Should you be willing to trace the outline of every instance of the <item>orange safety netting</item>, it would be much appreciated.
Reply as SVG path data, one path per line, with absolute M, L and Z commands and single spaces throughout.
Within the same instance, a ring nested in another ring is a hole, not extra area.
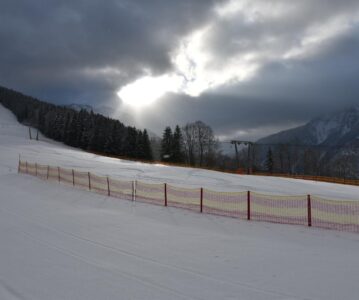
M 137 201 L 155 204 L 160 205 L 164 205 L 165 201 L 164 194 L 164 184 L 150 184 L 139 181 L 136 182 L 135 191 L 135 200 Z
M 134 200 L 134 183 L 131 181 L 125 181 L 117 180 L 110 178 L 109 177 L 110 192 L 110 196 L 128 200 Z
M 19 161 L 19 167 L 18 169 L 19 173 L 27 173 L 27 162 Z
M 73 184 L 73 173 L 71 169 L 59 168 L 60 176 L 60 182 L 64 183 Z
M 55 181 L 59 181 L 59 175 L 60 177 L 59 169 L 58 167 L 50 166 L 49 167 L 49 173 L 48 180 Z
M 312 226 L 322 228 L 334 229 L 344 231 L 359 232 L 359 201 L 351 201 L 329 200 L 321 198 L 316 196 L 311 196 L 311 208 Z
M 170 206 L 188 209 L 196 211 L 200 211 L 200 189 L 193 189 L 178 187 L 170 185 L 167 185 L 167 205 Z
M 89 173 L 87 172 L 82 172 L 75 170 L 74 171 L 74 185 L 78 187 L 84 188 L 85 189 L 89 189 L 90 185 Z
M 44 180 L 47 179 L 48 175 L 48 166 L 44 165 L 36 164 L 36 170 L 37 168 L 36 172 L 37 176 L 38 177 Z
M 165 205 L 182 208 L 205 213 L 238 218 L 287 224 L 296 224 L 354 232 L 359 232 L 359 201 L 349 201 L 331 200 L 309 195 L 303 196 L 288 196 L 268 195 L 252 192 L 219 192 L 201 188 L 194 189 L 179 187 L 171 185 L 117 180 L 107 177 L 99 176 L 86 172 L 19 161 L 18 171 L 44 179 L 65 183 L 97 192 L 102 194 L 124 199 L 160 205 Z
M 27 164 L 27 174 L 29 174 L 35 176 L 36 176 L 36 164 L 28 163 Z
M 92 174 L 90 174 L 90 178 L 91 190 L 101 194 L 108 195 L 109 188 L 108 183 L 107 177 L 103 177 Z
M 203 192 L 203 212 L 206 213 L 232 217 L 247 218 L 247 192 L 218 192 L 210 190 L 204 189 Z
M 250 218 L 253 220 L 262 221 L 266 221 L 278 223 L 291 224 L 299 224 L 304 225 L 308 224 L 308 215 L 307 196 L 288 196 L 266 195 L 252 192 L 250 199 Z

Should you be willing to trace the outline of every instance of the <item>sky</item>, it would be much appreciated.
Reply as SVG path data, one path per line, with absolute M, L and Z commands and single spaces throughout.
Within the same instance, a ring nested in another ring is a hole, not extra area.
M 208 0 L 100 0 L 36 0 L 0 0 L 0 85 L 5 86 L 56 104 L 89 104 L 97 111 L 118 119 L 126 124 L 148 129 L 160 136 L 165 127 L 201 120 L 210 125 L 221 140 L 238 139 L 254 140 L 279 131 L 300 125 L 317 116 L 359 104 L 359 0 L 303 0 L 299 1 L 231 0 L 222 1 Z

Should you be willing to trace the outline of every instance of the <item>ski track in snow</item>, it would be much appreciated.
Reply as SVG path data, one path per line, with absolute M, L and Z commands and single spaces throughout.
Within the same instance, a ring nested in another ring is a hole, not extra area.
M 0 105 L 0 299 L 34 299 L 38 300 L 59 299 L 188 299 L 201 300 L 222 299 L 285 300 L 304 299 L 313 300 L 356 299 L 359 292 L 357 281 L 359 274 L 359 235 L 305 227 L 245 221 L 209 215 L 203 215 L 189 211 L 134 202 L 103 196 L 57 183 L 43 181 L 35 177 L 17 174 L 18 154 L 29 161 L 88 171 L 121 179 L 173 184 L 192 188 L 201 187 L 217 190 L 240 191 L 249 189 L 257 192 L 279 194 L 302 194 L 311 193 L 331 198 L 358 199 L 359 188 L 348 186 L 289 179 L 226 174 L 204 170 L 146 164 L 103 157 L 67 147 L 57 142 L 28 140 L 28 129 L 18 124 L 13 116 Z
M 116 253 L 118 255 L 122 255 L 128 258 L 138 260 L 145 263 L 157 265 L 171 270 L 177 272 L 183 272 L 191 276 L 200 277 L 206 280 L 219 283 L 224 286 L 227 285 L 238 286 L 266 294 L 278 296 L 284 296 L 299 299 L 291 295 L 254 287 L 249 284 L 238 282 L 225 281 L 200 273 L 196 271 L 173 265 L 163 263 L 147 257 L 139 256 L 122 249 L 113 247 L 91 239 L 87 238 L 52 227 L 34 220 L 22 215 L 8 211 L 0 211 L 0 214 L 4 212 L 23 219 L 31 223 L 35 224 L 55 233 L 63 235 L 68 238 L 83 242 L 87 244 L 86 247 L 93 246 L 102 248 L 108 251 Z M 98 267 L 104 267 L 99 263 L 95 263 L 77 253 L 71 252 L 70 250 L 57 246 L 34 237 L 26 231 L 21 230 L 21 233 L 29 238 L 34 240 L 56 250 L 84 261 L 89 264 L 93 264 Z M 157 288 L 168 290 L 166 287 L 151 284 Z M 173 292 L 178 294 L 176 295 L 184 296 L 184 294 L 177 291 L 170 290 Z M 198 298 L 191 298 L 186 296 L 186 299 L 200 299 Z M 143 284 L 149 284 L 145 280 Z M 132 275 L 126 274 L 124 275 L 132 277 L 130 276 Z M 118 272 L 122 273 L 119 269 Z M 140 279 L 136 277 L 135 279 Z

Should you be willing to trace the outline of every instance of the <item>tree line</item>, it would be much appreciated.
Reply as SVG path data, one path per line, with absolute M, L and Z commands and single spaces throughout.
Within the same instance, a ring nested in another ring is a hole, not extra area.
M 188 123 L 181 128 L 177 125 L 173 132 L 170 127 L 166 127 L 162 135 L 161 150 L 161 160 L 165 162 L 180 163 L 184 163 L 191 166 L 208 167 L 215 167 L 219 152 L 217 152 L 218 143 L 210 126 L 201 121 L 197 121 L 192 123 Z
M 219 150 L 218 143 L 210 126 L 201 121 L 184 124 L 181 128 L 178 124 L 173 130 L 168 125 L 163 132 L 162 139 L 150 139 L 146 129 L 140 130 L 130 126 L 126 126 L 119 121 L 84 109 L 78 111 L 69 107 L 50 104 L 8 89 L 0 87 L 0 103 L 13 112 L 19 121 L 25 125 L 37 128 L 43 135 L 54 140 L 88 151 L 106 155 L 151 161 L 155 157 L 165 162 L 225 170 L 235 170 L 239 168 L 276 173 L 334 176 L 350 178 L 358 178 L 358 171 L 359 161 L 357 148 L 325 149 L 311 146 L 299 147 L 290 144 L 264 145 L 254 143 L 249 155 L 247 149 L 240 150 L 238 158 L 224 154 Z
M 153 158 L 151 146 L 147 130 L 139 130 L 134 127 L 126 126 L 118 120 L 115 120 L 92 111 L 83 110 L 77 111 L 68 107 L 47 103 L 6 88 L 0 87 L 0 102 L 5 107 L 12 111 L 20 123 L 37 128 L 43 135 L 54 140 L 65 143 L 67 145 L 80 148 L 84 150 L 109 155 L 145 160 L 151 161 Z
M 343 178 L 359 178 L 358 168 L 359 164 L 358 148 L 354 146 L 331 147 L 307 145 L 279 144 L 268 145 L 254 144 L 252 154 L 251 152 L 252 166 L 254 171 L 265 171 L 269 173 L 302 174 L 316 176 L 331 176 Z M 245 165 L 248 160 L 246 153 L 242 153 L 241 159 L 241 163 Z

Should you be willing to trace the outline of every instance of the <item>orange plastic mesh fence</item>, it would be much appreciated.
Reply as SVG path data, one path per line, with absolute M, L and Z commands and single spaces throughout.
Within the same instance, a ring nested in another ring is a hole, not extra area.
M 60 168 L 60 182 L 65 183 L 72 184 L 73 182 L 73 177 L 72 170 L 70 169 Z
M 52 181 L 59 181 L 59 169 L 58 167 L 50 166 L 49 167 L 49 174 L 48 179 Z
M 37 177 L 41 178 L 41 179 L 45 180 L 47 179 L 48 167 L 47 165 L 43 165 L 37 164 Z
M 173 206 L 206 213 L 252 220 L 291 224 L 310 225 L 314 227 L 334 229 L 359 233 L 359 201 L 345 201 L 324 199 L 316 196 L 286 196 L 268 195 L 252 192 L 220 192 L 204 189 L 192 189 L 163 184 L 151 184 L 142 182 L 122 181 L 74 170 L 19 161 L 19 172 L 29 174 L 44 179 L 63 182 L 104 194 L 122 199 L 133 200 L 155 204 Z
M 311 206 L 312 226 L 322 228 L 334 229 L 344 231 L 359 232 L 359 201 L 350 201 L 330 200 L 321 198 L 316 196 L 311 196 Z
M 164 184 L 150 184 L 139 181 L 137 181 L 136 184 L 136 201 L 145 202 L 160 205 L 164 205 Z
M 31 175 L 36 176 L 36 167 L 35 163 L 27 163 L 27 173 Z
M 233 217 L 243 218 L 247 218 L 247 192 L 218 192 L 210 190 L 204 189 L 203 192 L 203 212 L 206 213 L 219 215 Z
M 26 167 L 26 162 L 24 161 L 19 161 L 19 172 L 21 173 L 25 173 L 27 172 Z
M 107 178 L 105 177 L 98 176 L 91 173 L 90 175 L 91 185 L 91 190 L 101 194 L 108 195 L 108 189 Z
M 74 185 L 78 187 L 84 188 L 85 189 L 89 189 L 89 177 L 88 172 L 82 172 L 74 170 Z
M 250 202 L 250 216 L 252 220 L 275 222 L 276 223 L 295 224 L 299 224 L 304 225 L 308 224 L 308 215 L 307 196 L 287 196 L 265 195 L 257 193 L 251 193 Z
M 176 207 L 183 208 L 196 211 L 200 211 L 200 189 L 191 189 L 179 187 L 172 186 L 167 184 L 167 205 L 170 206 Z
M 110 194 L 110 196 L 128 200 L 133 200 L 133 182 L 131 181 L 125 181 L 117 180 L 109 178 Z

